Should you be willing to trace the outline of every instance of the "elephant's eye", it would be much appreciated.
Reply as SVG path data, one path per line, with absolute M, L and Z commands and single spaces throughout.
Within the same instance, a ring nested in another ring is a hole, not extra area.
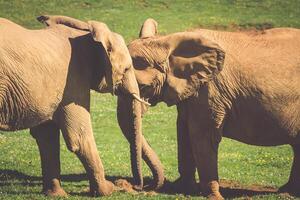
M 124 73 L 126 73 L 129 69 L 131 67 L 127 67 L 124 69 Z

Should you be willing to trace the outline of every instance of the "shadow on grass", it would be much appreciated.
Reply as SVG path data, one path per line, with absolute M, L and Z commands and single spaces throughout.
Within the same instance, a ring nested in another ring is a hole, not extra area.
M 279 194 L 276 189 L 277 188 L 254 185 L 256 186 L 251 185 L 249 186 L 243 186 L 238 183 L 229 181 L 221 181 L 220 186 L 220 191 L 224 198 L 232 198 L 247 197 L 251 197 L 264 195 Z M 158 192 L 168 194 L 180 194 L 192 196 L 201 196 L 201 192 L 198 190 L 193 190 L 188 192 L 190 193 L 180 192 L 177 191 L 173 188 L 175 187 L 173 182 L 166 181 L 164 187 Z M 197 186 L 194 187 L 197 188 Z
M 277 190 L 276 188 L 257 185 L 243 186 L 236 182 L 221 180 L 220 189 L 221 192 L 224 197 L 227 198 L 250 197 L 263 195 L 278 194 Z M 14 185 L 18 184 L 26 186 L 33 186 L 42 185 L 42 177 L 36 176 L 27 175 L 21 172 L 14 170 L 8 170 L 0 170 L 0 186 L 5 186 Z M 172 195 L 173 194 L 182 194 L 192 196 L 199 196 L 201 192 L 197 191 L 193 191 L 187 194 L 183 192 L 177 192 L 172 182 L 166 181 L 164 186 L 157 192 L 159 193 Z M 61 178 L 62 182 L 73 182 L 88 181 L 86 174 L 81 174 L 70 174 L 62 175 Z M 112 176 L 106 176 L 107 180 L 114 182 L 120 179 L 124 179 L 131 183 L 132 183 L 132 177 Z M 78 192 L 70 192 L 71 195 L 84 196 L 88 196 L 88 192 L 83 188 Z M 151 185 L 152 179 L 153 178 L 148 177 L 144 178 L 144 185 Z M 13 190 L 11 194 L 16 193 Z M 26 193 L 20 191 L 20 193 Z

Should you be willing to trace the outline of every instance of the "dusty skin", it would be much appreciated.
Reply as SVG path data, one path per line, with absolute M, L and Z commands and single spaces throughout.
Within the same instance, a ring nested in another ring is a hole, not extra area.
M 164 174 L 163 167 L 158 157 L 151 147 L 147 142 L 144 137 L 141 133 L 141 119 L 140 117 L 145 110 L 149 105 L 140 98 L 138 103 L 136 100 L 133 105 L 131 99 L 124 95 L 118 95 L 118 102 L 124 106 L 119 108 L 117 114 L 118 118 L 126 118 L 120 121 L 123 134 L 127 139 L 130 144 L 131 158 L 132 173 L 134 178 L 133 183 L 133 188 L 139 191 L 143 189 L 143 180 L 141 168 L 141 157 L 146 162 L 153 174 L 154 180 L 149 188 L 158 190 L 163 184 L 165 179 Z M 74 29 L 81 30 L 86 30 L 89 25 L 85 22 L 79 21 L 79 20 L 64 16 L 57 16 L 46 15 L 38 17 L 38 20 L 43 23 L 49 26 L 60 24 Z M 101 84 L 101 91 L 107 91 L 107 84 Z M 151 26 L 156 27 L 157 26 L 156 21 L 153 25 L 153 21 L 149 20 L 147 24 Z M 140 34 L 153 34 L 157 32 L 154 32 L 145 30 Z M 124 78 L 124 84 L 131 83 L 131 79 Z M 136 136 L 134 139 L 132 135 Z
M 277 28 L 254 34 L 217 31 L 202 29 L 195 32 L 184 32 L 161 36 L 156 35 L 157 23 L 152 19 L 147 19 L 140 30 L 140 38 L 133 41 L 128 46 L 135 70 L 135 74 L 139 85 L 141 97 L 149 101 L 153 106 L 157 103 L 163 101 L 169 106 L 176 105 L 178 110 L 177 128 L 178 142 L 178 169 L 180 176 L 173 185 L 178 190 L 188 190 L 196 184 L 195 177 L 196 168 L 199 173 L 201 193 L 213 199 L 223 199 L 220 193 L 217 162 L 218 146 L 222 136 L 228 137 L 249 144 L 267 146 L 290 144 L 294 151 L 294 159 L 289 180 L 286 185 L 280 188 L 280 192 L 288 192 L 292 194 L 299 192 L 300 178 L 300 138 L 299 134 L 300 124 L 299 114 L 300 100 L 300 69 L 300 30 L 291 28 Z M 127 124 L 131 124 L 136 120 L 130 116 L 131 109 L 123 98 L 118 98 L 118 118 L 119 124 L 125 136 L 131 133 L 131 127 Z M 143 146 L 143 158 L 148 157 L 147 165 L 152 162 L 154 176 L 157 162 L 151 151 L 145 151 Z M 141 171 L 133 171 L 134 177 L 140 177 Z M 148 144 L 144 140 L 143 145 Z
M 300 30 L 291 28 L 276 28 L 259 32 L 244 33 L 240 32 L 229 32 L 201 29 L 197 31 L 176 33 L 163 36 L 156 35 L 157 23 L 152 19 L 147 19 L 140 30 L 140 38 L 132 41 L 128 46 L 132 58 L 136 76 L 140 89 L 141 97 L 149 101 L 153 106 L 160 101 L 164 102 L 169 106 L 176 105 L 178 112 L 177 124 L 178 146 L 178 169 L 180 176 L 173 185 L 179 190 L 187 191 L 195 185 L 195 173 L 197 168 L 200 180 L 200 188 L 203 194 L 213 199 L 223 199 L 219 189 L 218 164 L 217 166 L 218 148 L 222 136 L 234 139 L 248 144 L 264 146 L 272 146 L 290 144 L 294 151 L 294 159 L 289 180 L 279 191 L 299 195 L 300 187 L 300 50 Z M 127 131 L 124 127 L 125 116 L 119 116 L 119 122 L 121 129 Z M 119 100 L 118 110 L 126 109 Z
M 68 148 L 71 152 L 75 153 L 82 163 L 88 175 L 91 195 L 110 195 L 114 188 L 113 184 L 105 179 L 103 166 L 95 144 L 90 117 L 90 89 L 102 92 L 118 93 L 120 96 L 124 96 L 132 110 L 135 121 L 130 135 L 132 149 L 137 149 L 131 151 L 133 159 L 140 160 L 141 154 L 141 122 L 139 91 L 132 65 L 132 61 L 122 36 L 109 30 L 104 23 L 93 21 L 85 23 L 84 31 L 53 23 L 43 30 L 28 30 L 6 19 L 0 18 L 0 120 L 0 130 L 10 131 L 30 128 L 30 132 L 36 140 L 40 152 L 43 181 L 43 192 L 50 196 L 66 196 L 65 191 L 61 188 L 60 179 L 59 136 L 61 130 Z M 41 21 L 46 20 L 45 16 L 40 18 Z

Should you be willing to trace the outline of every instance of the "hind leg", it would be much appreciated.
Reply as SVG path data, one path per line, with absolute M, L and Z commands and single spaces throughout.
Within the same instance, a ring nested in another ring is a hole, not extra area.
M 48 196 L 67 196 L 66 192 L 61 188 L 60 179 L 60 145 L 59 140 L 60 134 L 59 129 L 55 123 L 50 121 L 44 123 L 30 129 L 30 133 L 36 140 L 39 149 L 41 160 L 42 171 L 43 181 L 43 193 Z
M 279 192 L 287 192 L 295 195 L 300 196 L 300 144 L 295 144 L 297 145 L 292 145 L 294 156 L 292 167 L 290 175 L 289 180 L 286 184 L 281 187 L 280 186 Z

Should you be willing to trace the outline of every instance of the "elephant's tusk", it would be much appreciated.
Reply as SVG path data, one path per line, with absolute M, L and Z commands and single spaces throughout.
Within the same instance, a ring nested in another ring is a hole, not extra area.
M 140 102 L 146 104 L 147 106 L 151 106 L 151 104 L 143 100 L 136 94 L 132 94 L 132 95 L 134 98 L 135 99 Z

